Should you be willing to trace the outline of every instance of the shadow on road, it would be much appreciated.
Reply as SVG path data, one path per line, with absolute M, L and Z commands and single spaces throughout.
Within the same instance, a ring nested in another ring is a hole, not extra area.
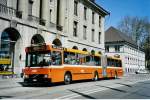
M 93 97 L 85 94 L 83 93 L 78 92 L 73 90 L 68 90 L 70 91 L 77 94 L 82 96 L 86 98 L 87 99 L 97 99 Z
M 14 97 L 12 96 L 0 96 L 0 99 L 8 99 Z
M 32 83 L 18 82 L 21 86 L 26 87 L 53 87 L 65 85 L 63 82 L 55 83 L 38 83 L 34 82 Z M 77 80 L 79 81 L 74 81 L 70 84 L 84 83 L 86 84 L 86 82 L 94 82 L 91 80 Z M 108 80 L 114 80 L 114 78 L 102 78 L 104 79 L 99 79 L 99 81 Z M 117 79 L 119 79 L 118 77 Z
M 105 86 L 99 85 L 95 85 L 97 86 L 106 88 L 117 91 L 125 93 L 127 93 L 127 91 L 118 89 Z
M 150 84 L 150 82 L 146 82 L 148 81 L 144 82 L 140 82 L 138 83 L 146 84 Z
M 115 83 L 118 84 L 123 85 L 129 87 L 133 87 L 131 85 L 120 83 Z

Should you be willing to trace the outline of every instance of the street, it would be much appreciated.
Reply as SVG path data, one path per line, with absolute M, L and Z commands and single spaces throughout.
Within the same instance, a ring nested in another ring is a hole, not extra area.
M 94 82 L 95 81 L 86 81 L 74 82 L 73 84 L 67 85 L 63 85 L 63 83 L 50 85 L 49 86 L 39 85 L 34 85 L 26 87 L 23 85 L 22 81 L 23 80 L 19 78 L 17 79 L 1 79 L 0 82 L 0 99 L 11 99 L 9 98 L 18 99 L 149 99 L 150 97 L 149 91 L 150 87 L 150 75 L 148 74 L 129 74 L 131 75 L 126 75 L 123 77 L 119 79 L 107 79 Z

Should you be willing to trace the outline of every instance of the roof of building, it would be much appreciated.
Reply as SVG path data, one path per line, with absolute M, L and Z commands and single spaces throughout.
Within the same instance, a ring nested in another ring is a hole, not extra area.
M 117 29 L 113 27 L 110 27 L 105 33 L 105 41 L 106 43 L 119 42 L 126 42 L 132 45 L 137 46 L 137 43 L 136 42 L 132 40 L 132 38 L 126 35 L 124 35 L 126 34 Z
M 103 8 L 94 1 L 96 0 L 86 0 L 95 7 L 95 11 L 96 9 L 100 11 L 101 11 L 104 16 L 109 15 L 111 14 Z

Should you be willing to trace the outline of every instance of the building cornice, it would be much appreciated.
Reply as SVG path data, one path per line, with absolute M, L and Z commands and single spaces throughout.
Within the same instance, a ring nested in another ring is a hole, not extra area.
M 96 3 L 91 1 L 92 0 L 81 0 L 79 1 L 84 2 L 88 4 L 89 7 L 90 5 L 92 10 L 93 8 L 96 12 L 105 17 L 106 16 L 111 14 L 106 10 Z
M 72 40 L 67 40 L 70 42 L 79 44 L 91 47 L 102 50 L 106 50 L 105 49 L 94 46 L 83 43 L 74 41 Z
M 34 24 L 31 22 L 30 22 L 27 20 L 20 19 L 15 17 L 7 16 L 0 15 L 0 19 L 10 22 L 13 20 L 15 20 L 17 23 L 17 25 L 21 25 L 33 28 L 39 30 L 37 29 L 41 29 L 41 30 L 49 33 L 56 34 L 58 33 L 56 29 L 56 32 L 52 32 L 51 30 L 44 26 L 42 26 L 38 24 Z M 59 34 L 64 37 L 69 37 L 64 34 Z M 15 28 L 17 28 L 16 26 Z
M 96 3 L 89 0 L 88 0 L 91 4 L 95 6 L 98 10 L 102 11 L 105 16 L 108 15 L 110 15 L 110 12 L 109 12 Z

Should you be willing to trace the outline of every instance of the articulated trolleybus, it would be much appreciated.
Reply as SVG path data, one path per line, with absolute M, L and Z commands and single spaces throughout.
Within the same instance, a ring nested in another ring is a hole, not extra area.
M 121 58 L 102 56 L 101 54 L 93 52 L 94 53 L 88 53 L 90 52 L 80 50 L 65 48 L 61 48 L 50 45 L 43 44 L 41 45 L 37 45 L 31 46 L 26 48 L 26 66 L 23 70 L 24 78 L 24 82 L 30 83 L 35 82 L 48 82 L 52 83 L 59 82 L 64 82 L 65 84 L 69 84 L 73 81 L 80 80 L 84 80 L 91 79 L 96 81 L 97 80 L 101 78 L 107 77 L 108 78 L 115 77 L 113 78 L 121 77 L 123 74 L 122 63 L 120 59 Z

